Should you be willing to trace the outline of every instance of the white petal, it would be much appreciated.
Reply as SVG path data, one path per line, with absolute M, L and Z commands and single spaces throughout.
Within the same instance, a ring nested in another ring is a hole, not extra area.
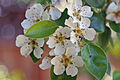
M 76 52 L 79 53 L 80 52 L 80 48 L 78 44 L 79 43 L 76 43 L 75 48 Z
M 73 65 L 69 64 L 66 69 L 66 73 L 68 76 L 71 75 L 73 77 L 77 75 L 78 71 L 78 69 Z
M 43 50 L 41 48 L 37 47 L 34 49 L 34 56 L 39 59 L 40 58 L 41 58 L 42 53 L 43 55 Z
M 79 19 L 75 16 L 71 17 L 73 18 L 73 23 L 80 23 L 80 19 Z
M 69 40 L 66 40 L 64 43 L 65 48 L 72 47 L 75 45 Z
M 44 43 L 44 39 L 36 39 L 36 43 L 37 42 L 39 47 L 43 47 Z
M 55 56 L 54 49 L 52 49 L 49 53 L 50 56 Z
M 48 47 L 50 48 L 54 48 L 56 44 L 56 38 L 52 36 L 53 37 L 49 37 L 49 40 L 47 42 Z
M 57 27 L 57 29 L 53 35 L 54 36 L 59 36 L 61 34 L 61 30 L 64 28 L 61 26 L 60 25 L 58 29 Z
M 49 57 L 45 56 L 42 61 L 42 64 L 39 65 L 40 68 L 44 70 L 50 68 L 52 66 L 51 61 L 51 59 Z
M 67 3 L 66 8 L 67 6 L 68 12 L 68 16 L 69 14 L 72 18 L 73 17 L 73 13 L 74 7 L 73 3 Z
M 61 13 L 58 9 L 54 7 L 50 7 L 50 11 L 49 12 L 51 16 L 52 20 L 55 20 L 60 18 L 61 17 Z
M 83 6 L 81 9 L 81 13 L 80 14 L 85 17 L 92 17 L 93 13 L 91 10 L 91 7 L 87 6 Z
M 60 56 L 56 56 L 51 60 L 51 64 L 55 65 L 59 63 L 61 63 L 62 59 L 62 55 L 58 55 Z
M 25 18 L 36 20 L 38 17 L 39 19 L 43 11 L 43 8 L 41 4 L 34 4 L 31 8 L 27 10 L 25 16 L 27 17 Z
M 87 18 L 82 17 L 81 19 L 80 26 L 81 29 L 84 29 L 89 27 L 91 22 L 89 22 L 91 21 Z
M 77 43 L 77 39 L 74 32 L 72 30 L 70 39 L 72 43 Z
M 64 27 L 61 31 L 62 35 L 66 37 L 67 38 L 71 37 L 70 36 L 71 30 L 72 32 L 71 28 L 67 27 Z
M 64 73 L 65 69 L 65 66 L 61 63 L 60 63 L 54 66 L 54 72 L 56 75 L 60 75 Z
M 113 13 L 111 12 L 117 11 L 118 7 L 113 1 L 109 6 L 108 5 L 107 12 L 106 11 L 107 15 L 109 13 Z
M 65 21 L 65 25 L 67 25 L 69 27 L 74 28 L 75 26 L 74 22 L 73 24 L 73 20 L 70 16 L 68 20 L 67 18 Z
M 81 57 L 79 56 L 75 56 L 74 58 L 73 56 L 72 62 L 74 66 L 78 67 L 82 67 L 84 64 L 84 63 Z
M 95 38 L 96 32 L 93 28 L 88 28 L 84 30 L 83 34 L 85 39 L 89 40 L 93 40 Z
M 17 47 L 21 47 L 21 46 L 25 45 L 25 44 L 30 42 L 28 37 L 27 37 L 23 35 L 18 35 L 16 38 L 16 45 Z
M 56 55 L 60 55 L 65 53 L 65 48 L 60 42 L 58 45 L 57 43 L 54 50 L 55 54 Z
M 27 44 L 25 44 L 25 45 L 21 47 L 20 51 L 22 56 L 23 56 L 27 57 L 32 51 L 33 49 L 31 48 L 33 47 Z
M 42 20 L 49 20 L 50 18 L 50 16 L 47 10 L 43 13 L 42 18 Z
M 77 11 L 81 9 L 82 5 L 82 0 L 74 0 L 75 2 L 75 8 Z
M 69 47 L 68 49 L 67 47 L 66 54 L 64 55 L 69 56 L 75 56 L 79 54 L 77 53 L 75 47 Z
M 111 13 L 107 15 L 106 18 L 106 19 L 111 21 L 115 21 L 115 14 L 113 13 Z
M 21 25 L 23 28 L 28 30 L 33 24 L 34 24 L 36 23 L 32 21 L 34 20 L 29 19 L 25 19 L 21 24 Z
M 120 23 L 120 19 L 119 18 L 115 18 L 116 25 L 117 24 L 119 24 Z
M 66 6 L 66 0 L 58 0 L 54 2 L 56 8 L 57 8 L 62 12 L 65 10 Z

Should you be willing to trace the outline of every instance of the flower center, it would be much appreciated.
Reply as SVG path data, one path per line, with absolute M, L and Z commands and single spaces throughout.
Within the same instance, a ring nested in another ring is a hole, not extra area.
M 73 29 L 74 34 L 75 32 L 75 37 L 82 38 L 83 38 L 83 34 L 82 29 L 79 28 L 79 24 L 77 22 L 77 28 L 75 29 Z
M 30 45 L 34 47 L 39 45 L 38 44 L 38 42 L 37 44 L 36 39 L 30 39 Z
M 71 62 L 72 56 L 68 57 L 64 55 L 63 54 L 63 58 L 62 63 L 66 66 L 68 66 L 68 64 L 72 64 L 72 60 Z
M 57 41 L 57 43 L 64 43 L 65 38 L 61 33 L 59 36 L 55 36 Z
M 116 12 L 115 13 L 115 17 L 120 19 L 120 10 Z
M 81 20 L 80 10 L 78 11 L 77 12 L 74 8 L 73 13 L 73 17 L 74 15 L 77 19 Z
M 34 20 L 34 22 L 38 22 L 42 20 L 41 19 L 38 19 Z

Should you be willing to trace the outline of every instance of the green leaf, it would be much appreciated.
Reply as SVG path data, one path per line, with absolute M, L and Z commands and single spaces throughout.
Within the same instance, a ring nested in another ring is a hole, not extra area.
M 104 32 L 105 30 L 104 26 L 105 27 L 104 23 L 104 19 L 100 14 L 94 13 L 92 17 L 90 18 L 91 22 L 91 23 L 90 27 L 93 28 L 98 32 Z
M 64 24 L 66 19 L 70 18 L 69 17 L 69 14 L 68 16 L 67 11 L 69 10 L 65 9 L 60 18 L 54 21 L 54 22 L 60 26 L 65 26 L 65 24 Z
M 109 62 L 108 60 L 107 67 L 107 74 L 110 75 L 111 71 L 111 67 Z
M 43 5 L 47 5 L 51 3 L 51 0 L 37 0 L 37 3 L 39 3 Z
M 109 24 L 112 30 L 114 30 L 116 32 L 120 32 L 120 24 L 116 24 L 115 22 L 110 21 Z
M 51 35 L 55 32 L 58 27 L 58 25 L 57 24 L 53 22 L 48 20 L 43 20 L 45 21 L 41 21 L 35 24 L 31 27 L 29 28 L 25 35 L 26 36 L 32 38 L 43 38 L 47 37 Z
M 88 4 L 89 4 L 93 7 L 98 8 L 103 8 L 103 7 L 105 4 L 105 0 L 86 0 Z
M 105 32 L 104 33 L 100 33 L 98 36 L 98 40 L 99 44 L 102 48 L 106 48 L 106 47 L 108 44 L 110 40 L 111 36 L 111 32 L 110 28 L 106 27 Z
M 115 70 L 113 73 L 113 80 L 120 80 L 120 70 Z
M 82 48 L 81 55 L 83 60 L 85 64 L 85 66 L 90 73 L 96 78 L 99 80 L 101 80 L 105 74 L 107 69 L 107 62 L 108 64 L 106 56 L 104 52 L 101 48 L 94 44 L 90 43 L 91 44 L 86 45 Z
M 50 72 L 51 80 L 76 80 L 77 76 L 73 77 L 67 75 L 65 72 L 61 75 L 55 75 L 53 71 L 54 71 L 54 66 L 52 66 Z

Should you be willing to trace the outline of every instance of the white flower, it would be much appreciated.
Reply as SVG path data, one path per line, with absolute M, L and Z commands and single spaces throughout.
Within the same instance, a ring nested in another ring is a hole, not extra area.
M 49 14 L 47 10 L 44 10 L 44 7 L 40 4 L 35 4 L 31 7 L 29 7 L 31 8 L 27 10 L 25 16 L 26 18 L 21 24 L 23 28 L 28 30 L 31 26 L 39 21 L 45 20 L 49 20 L 50 18 Z
M 61 12 L 53 5 L 55 4 L 52 4 L 49 6 L 44 7 L 40 4 L 35 4 L 31 7 L 29 7 L 31 8 L 27 10 L 25 14 L 26 19 L 21 23 L 22 27 L 26 30 L 27 30 L 34 24 L 40 21 L 45 20 L 50 20 L 50 15 L 51 17 L 51 19 L 54 20 L 59 19 L 61 16 Z
M 106 14 L 107 13 L 106 19 L 111 21 L 115 21 L 117 25 L 118 24 L 120 23 L 120 5 L 116 4 L 114 3 L 116 2 L 112 2 L 108 7 Z
M 54 36 L 49 37 L 49 39 L 47 43 L 48 47 L 53 49 L 54 47 L 54 54 L 57 55 L 64 54 L 66 48 L 69 47 L 73 46 L 72 42 L 70 41 L 70 37 L 71 29 L 68 27 L 62 27 L 60 26 L 53 35 Z
M 60 75 L 64 73 L 65 69 L 66 70 L 66 74 L 69 75 L 71 75 L 73 77 L 77 75 L 78 71 L 78 67 L 82 67 L 83 66 L 83 62 L 81 57 L 79 55 L 78 57 L 78 52 L 76 51 L 74 47 L 69 47 L 68 49 L 67 47 L 66 53 L 63 55 L 55 56 L 51 61 L 51 62 L 54 66 L 54 72 L 56 75 Z
M 51 62 L 51 58 L 50 58 L 46 56 L 45 56 L 43 60 L 42 59 L 42 64 L 39 65 L 40 68 L 44 70 L 50 68 L 52 66 Z
M 20 52 L 21 52 L 21 55 L 27 57 L 33 51 L 34 55 L 36 58 L 41 58 L 41 54 L 43 54 L 43 51 L 41 47 L 43 47 L 44 44 L 44 39 L 31 39 L 31 38 L 29 38 L 23 35 L 18 35 L 16 39 L 16 45 L 17 47 L 21 47 Z M 34 50 L 34 51 L 33 50 Z
M 73 1 L 69 0 L 67 4 L 68 12 L 69 15 L 73 18 L 74 22 L 75 23 L 79 23 L 80 24 L 80 28 L 83 29 L 84 29 L 89 27 L 91 22 L 90 22 L 89 18 L 92 17 L 93 13 L 91 10 L 91 7 L 87 6 L 82 6 L 82 0 L 75 0 Z
M 68 19 L 66 19 L 65 24 L 69 26 L 69 28 L 70 26 L 72 30 L 71 35 L 71 41 L 74 43 L 78 43 L 79 42 L 84 38 L 88 40 L 93 40 L 95 38 L 96 32 L 93 28 L 89 28 L 81 29 L 80 25 L 77 23 L 73 23 L 73 19 L 71 17 Z

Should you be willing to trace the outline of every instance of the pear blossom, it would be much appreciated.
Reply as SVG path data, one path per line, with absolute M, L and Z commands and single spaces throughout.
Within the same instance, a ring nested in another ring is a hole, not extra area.
M 43 53 L 43 49 L 42 48 L 44 44 L 44 39 L 32 39 L 27 37 L 23 35 L 18 35 L 16 39 L 16 45 L 17 47 L 21 47 L 20 51 L 22 56 L 25 56 L 26 57 L 33 51 L 34 56 L 37 58 L 41 58 L 41 56 Z
M 93 28 L 89 28 L 81 29 L 79 24 L 77 23 L 73 23 L 73 19 L 71 17 L 68 19 L 66 19 L 65 24 L 72 29 L 71 36 L 71 38 L 70 38 L 73 43 L 78 43 L 79 46 L 81 41 L 83 38 L 84 38 L 88 40 L 93 40 L 95 38 L 96 32 Z
M 51 62 L 51 58 L 50 58 L 46 56 L 45 56 L 43 60 L 42 61 L 42 62 L 39 66 L 40 68 L 44 70 L 50 68 L 52 66 Z
M 38 22 L 39 21 L 45 20 L 49 20 L 50 18 L 50 16 L 47 10 L 44 10 L 44 7 L 40 4 L 35 4 L 31 7 L 30 8 L 29 10 L 28 8 L 25 14 L 26 19 L 21 23 L 22 27 L 27 30 L 34 24 Z
M 37 3 L 39 4 L 34 4 L 33 6 L 28 9 L 27 10 L 25 14 L 26 19 L 22 21 L 24 22 L 21 23 L 22 26 L 25 30 L 25 32 L 34 24 L 40 21 L 45 20 L 50 20 L 50 18 L 53 20 L 59 19 L 61 16 L 61 12 L 53 5 L 55 4 L 51 4 L 50 6 L 43 7 L 41 4 Z
M 78 23 L 79 24 L 81 29 L 84 29 L 89 27 L 91 22 L 89 18 L 92 17 L 93 13 L 91 10 L 91 7 L 87 6 L 82 6 L 82 0 L 71 0 L 73 1 L 69 0 L 68 1 L 67 5 L 68 13 L 73 19 L 73 22 L 76 23 Z
M 115 21 L 116 24 L 119 24 L 120 22 L 120 5 L 115 3 L 116 2 L 112 2 L 112 4 L 111 2 L 107 9 L 106 13 L 107 13 L 106 19 L 111 21 Z
M 77 51 L 79 52 L 80 51 L 79 47 L 74 45 L 70 40 L 70 38 L 71 28 L 67 27 L 65 27 L 59 26 L 59 27 L 53 35 L 49 37 L 49 39 L 46 44 L 48 45 L 48 47 L 52 49 L 49 53 L 49 55 L 53 56 L 58 55 L 64 54 L 64 53 L 66 49 L 66 48 L 71 47 L 76 47 Z
M 51 61 L 52 65 L 54 65 L 54 72 L 56 75 L 60 75 L 64 73 L 65 70 L 66 72 L 66 73 L 69 77 L 69 75 L 73 77 L 77 75 L 78 71 L 78 67 L 82 67 L 84 63 L 83 62 L 82 58 L 79 56 L 78 57 L 78 53 L 75 49 L 75 47 L 69 47 L 68 49 L 67 47 L 65 54 L 57 56 L 54 57 Z
M 47 42 L 48 47 L 52 49 L 54 48 L 54 51 L 55 55 L 65 54 L 64 53 L 66 48 L 69 47 L 73 46 L 72 42 L 69 40 L 70 36 L 71 30 L 69 27 L 65 27 L 59 26 L 59 27 L 53 35 L 54 36 L 50 36 L 48 41 Z

